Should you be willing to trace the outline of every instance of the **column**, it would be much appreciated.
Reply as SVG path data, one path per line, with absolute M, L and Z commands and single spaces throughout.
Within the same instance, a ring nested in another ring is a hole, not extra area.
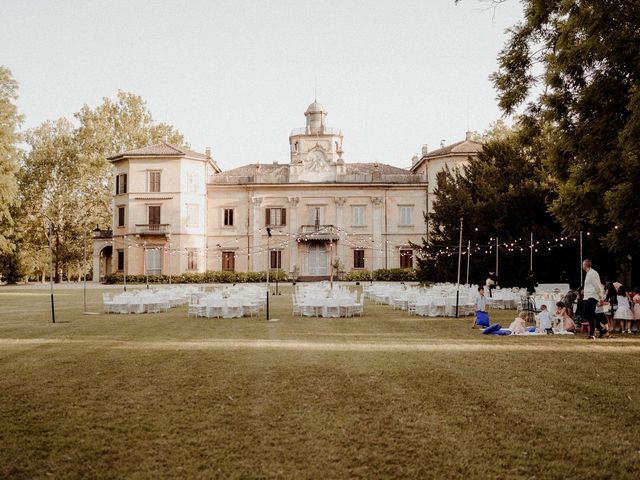
M 253 221 L 249 228 L 249 232 L 252 237 L 252 260 L 251 271 L 260 271 L 262 265 L 267 265 L 266 260 L 266 254 L 260 250 L 264 250 L 264 246 L 260 245 L 263 235 L 257 231 L 260 229 L 264 229 L 264 216 L 261 208 L 262 202 L 262 197 L 252 197 L 252 217 Z
M 334 197 L 336 208 L 336 226 L 341 231 L 338 231 L 339 240 L 336 245 L 336 258 L 339 260 L 343 270 L 346 271 L 350 270 L 346 250 L 347 249 L 346 242 L 346 232 L 350 230 L 349 226 L 345 220 L 345 207 L 347 200 L 345 197 Z
M 289 237 L 289 258 L 288 273 L 290 277 L 296 273 L 299 275 L 301 269 L 298 263 L 298 252 L 299 244 L 296 239 L 300 229 L 297 208 L 299 201 L 299 197 L 288 197 L 289 211 L 287 217 Z

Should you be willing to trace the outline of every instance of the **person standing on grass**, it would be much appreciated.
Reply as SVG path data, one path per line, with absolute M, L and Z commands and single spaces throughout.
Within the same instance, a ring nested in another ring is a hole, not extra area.
M 478 321 L 478 313 L 480 312 L 486 314 L 487 312 L 487 299 L 484 294 L 484 287 L 479 285 L 478 290 L 479 295 L 476 299 L 476 313 L 473 324 L 472 328 L 476 329 L 475 328 Z
M 598 272 L 592 268 L 592 261 L 586 258 L 581 265 L 586 274 L 584 282 L 584 317 L 589 323 L 589 339 L 595 339 L 595 330 L 598 328 L 601 338 L 608 336 L 608 330 L 596 321 L 596 306 L 602 305 L 604 297 L 604 290 L 602 286 Z
M 525 285 L 527 293 L 529 296 L 533 295 L 536 291 L 536 287 L 538 286 L 538 282 L 537 282 L 533 273 L 533 271 L 529 271 L 528 274 L 527 278 L 525 280 Z

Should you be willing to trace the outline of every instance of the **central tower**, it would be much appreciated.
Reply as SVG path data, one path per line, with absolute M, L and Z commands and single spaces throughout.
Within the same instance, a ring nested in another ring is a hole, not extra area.
M 306 127 L 292 130 L 289 139 L 290 144 L 291 166 L 290 174 L 292 181 L 330 181 L 335 180 L 337 174 L 341 172 L 344 162 L 342 158 L 342 151 L 343 133 L 338 129 L 326 126 L 327 109 L 315 99 L 305 112 L 306 122 Z

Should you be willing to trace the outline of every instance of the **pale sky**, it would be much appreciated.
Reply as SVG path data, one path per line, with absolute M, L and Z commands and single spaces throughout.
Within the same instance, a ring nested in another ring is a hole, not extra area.
M 289 162 L 288 136 L 292 128 L 305 126 L 304 112 L 313 99 L 317 77 L 318 99 L 328 110 L 327 125 L 343 129 L 346 162 L 382 162 L 406 168 L 423 143 L 437 149 L 442 139 L 449 143 L 462 140 L 467 129 L 482 131 L 501 116 L 488 76 L 496 69 L 496 57 L 506 40 L 505 29 L 521 20 L 521 4 L 514 0 L 502 4 L 494 11 L 478 0 L 464 0 L 456 6 L 453 0 L 317 0 L 225 1 L 175 0 L 171 1 L 115 0 L 0 0 L 0 63 L 9 67 L 19 84 L 18 110 L 26 116 L 25 129 L 62 116 L 69 118 L 85 104 L 95 107 L 106 96 L 114 98 L 119 88 L 143 96 L 156 121 L 166 121 L 181 131 L 194 150 L 203 151 L 207 145 L 223 170 L 249 163 Z

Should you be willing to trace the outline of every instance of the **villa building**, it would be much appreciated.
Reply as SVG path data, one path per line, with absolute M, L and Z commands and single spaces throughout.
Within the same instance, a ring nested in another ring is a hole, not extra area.
M 381 163 L 347 163 L 343 158 L 343 133 L 326 125 L 327 110 L 315 100 L 305 112 L 306 126 L 292 131 L 289 137 L 290 157 L 287 163 L 251 164 L 222 172 L 209 152 L 202 154 L 164 142 L 110 157 L 114 176 L 113 221 L 110 231 L 96 230 L 94 237 L 94 282 L 111 273 L 174 275 L 208 270 L 257 271 L 281 269 L 290 276 L 301 278 L 326 278 L 332 269 L 345 271 L 386 268 L 412 268 L 416 254 L 410 244 L 419 244 L 428 233 L 423 214 L 431 209 L 436 173 L 446 165 L 455 169 L 481 150 L 481 144 L 470 139 L 430 152 L 423 146 L 422 158 L 414 157 L 411 168 L 405 169 Z

